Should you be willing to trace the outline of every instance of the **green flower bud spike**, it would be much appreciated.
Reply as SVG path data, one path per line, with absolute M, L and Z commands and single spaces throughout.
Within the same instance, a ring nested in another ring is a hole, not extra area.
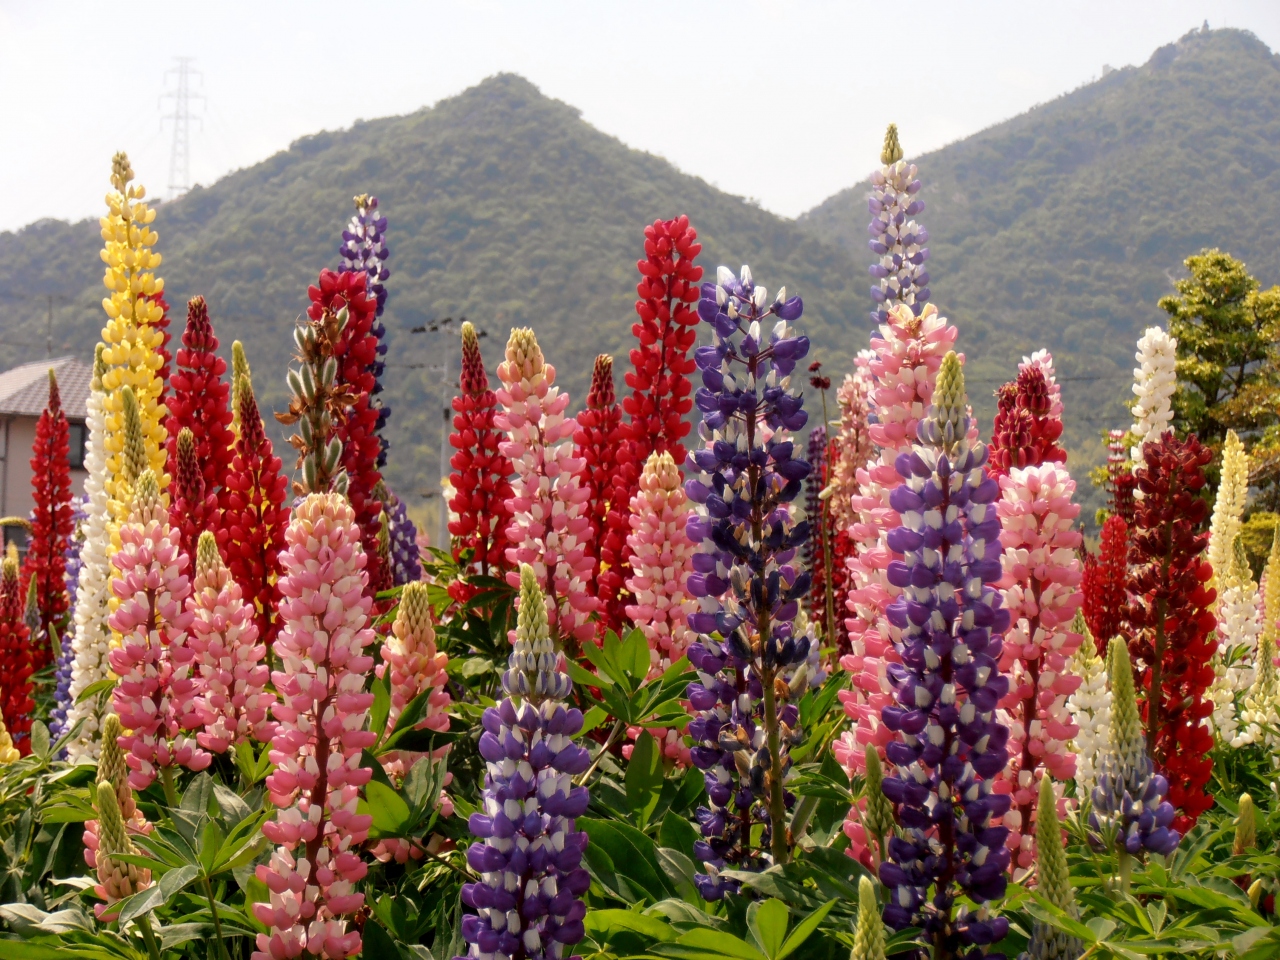
M 98 771 L 99 782 L 108 782 L 118 791 L 127 781 L 128 771 L 124 754 L 117 740 L 124 732 L 118 716 L 113 713 L 104 717 L 101 729 L 101 750 Z
M 886 166 L 895 163 L 903 158 L 904 153 L 900 144 L 897 124 L 890 123 L 886 131 L 880 161 Z
M 865 749 L 865 768 L 864 793 L 867 802 L 863 818 L 863 825 L 869 839 L 874 841 L 880 864 L 884 862 L 887 843 L 893 832 L 895 824 L 892 806 L 882 790 L 883 770 L 878 753 L 873 745 L 868 744 Z
M 135 483 L 148 466 L 141 416 L 136 396 L 131 386 L 126 385 L 121 389 L 122 401 L 122 422 L 124 443 L 121 460 L 124 479 L 130 484 Z
M 1057 800 L 1051 777 L 1045 776 L 1041 780 L 1036 829 L 1038 857 L 1037 890 L 1047 900 L 1073 919 L 1079 919 L 1079 912 L 1071 885 L 1067 860 L 1062 838 L 1062 830 L 1057 813 Z M 1072 960 L 1083 953 L 1083 944 L 1077 939 L 1039 921 L 1034 921 L 1026 955 L 1026 960 Z
M 1136 693 L 1129 652 L 1124 640 L 1119 636 L 1112 638 L 1108 650 L 1108 675 L 1112 692 L 1111 747 L 1119 764 L 1119 773 L 1127 778 L 1128 772 L 1137 769 L 1146 750 L 1146 741 L 1136 701 Z
M 215 535 L 209 531 L 205 531 L 200 534 L 197 544 L 195 570 L 197 575 L 203 574 L 207 576 L 214 574 L 223 566 Z
M 968 408 L 963 369 L 957 354 L 952 350 L 944 357 L 938 376 L 929 412 L 920 422 L 920 436 L 925 442 L 940 445 L 943 453 L 949 457 L 954 455 L 958 446 L 965 437 L 968 429 Z
M 1234 856 L 1241 856 L 1255 848 L 1257 843 L 1256 809 L 1251 797 L 1247 792 L 1240 796 L 1232 854 Z
M 875 886 L 867 876 L 861 876 L 859 883 L 859 901 L 854 943 L 849 960 L 886 960 L 886 948 L 883 923 L 880 910 L 876 901 Z

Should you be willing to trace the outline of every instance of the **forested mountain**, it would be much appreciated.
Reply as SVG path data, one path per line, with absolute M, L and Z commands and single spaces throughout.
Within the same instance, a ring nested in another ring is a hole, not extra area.
M 285 151 L 160 207 L 156 223 L 175 332 L 180 332 L 186 298 L 203 293 L 228 356 L 231 339 L 244 340 L 264 406 L 282 408 L 292 325 L 321 266 L 336 266 L 339 235 L 358 192 L 374 193 L 390 221 L 389 365 L 385 400 L 392 408 L 389 480 L 412 497 L 436 487 L 440 424 L 440 361 L 447 351 L 456 378 L 456 338 L 411 330 L 442 318 L 466 316 L 489 334 L 483 345 L 492 370 L 512 325 L 532 325 L 565 386 L 581 398 L 596 352 L 613 352 L 625 369 L 642 228 L 653 219 L 687 213 L 701 233 L 706 269 L 750 263 L 759 281 L 801 292 L 807 307 L 802 323 L 835 377 L 869 334 L 865 183 L 838 194 L 795 222 L 777 217 L 589 127 L 572 107 L 546 97 L 521 77 L 501 74 L 431 108 L 302 139 Z M 1122 423 L 1135 337 L 1162 316 L 1155 305 L 1189 253 L 1214 244 L 1244 258 L 1266 284 L 1279 279 L 1280 77 L 1276 57 L 1247 32 L 1195 32 L 1156 52 L 1145 66 L 1118 71 L 1019 117 L 918 159 L 930 233 L 932 299 L 959 325 L 977 409 L 989 418 L 991 389 L 1010 375 L 1019 356 L 1043 345 L 1053 349 L 1064 379 L 1069 440 L 1079 467 L 1099 458 L 1098 430 Z M 54 348 L 88 356 L 102 323 L 98 224 L 45 221 L 0 237 L 7 278 L 0 283 L 0 365 L 43 356 L 45 310 L 52 296 Z M 872 168 L 876 157 L 851 160 L 851 173 Z M 902 137 L 911 158 L 911 118 L 903 116 Z M 142 182 L 160 182 L 161 171 L 138 170 Z M 111 158 L 103 157 L 104 192 Z
M 302 139 L 272 158 L 160 206 L 155 225 L 175 330 L 180 332 L 186 298 L 203 293 L 227 354 L 233 337 L 244 340 L 260 398 L 268 408 L 285 406 L 285 369 L 293 346 L 289 332 L 321 267 L 337 267 L 339 238 L 357 192 L 375 193 L 389 221 L 389 359 L 384 397 L 391 407 L 389 477 L 392 487 L 410 493 L 436 488 L 440 425 L 440 361 L 448 350 L 453 381 L 458 374 L 456 319 L 465 316 L 490 335 L 482 342 L 491 371 L 497 365 L 512 325 L 532 325 L 559 378 L 581 403 L 596 353 L 613 352 L 625 366 L 645 225 L 687 212 L 702 235 L 704 265 L 750 263 L 759 281 L 800 291 L 806 302 L 805 327 L 827 357 L 843 357 L 865 340 L 860 265 L 838 243 L 816 239 L 798 226 L 687 176 L 662 159 L 631 149 L 587 125 L 574 108 L 548 98 L 519 76 L 500 75 L 430 109 Z M 0 286 L 0 364 L 43 355 L 45 301 L 24 295 L 56 294 L 54 340 L 88 356 L 102 323 L 98 224 L 43 221 L 16 233 L 0 233 L 0 257 L 8 266 L 8 281 Z M 412 334 L 410 329 L 447 317 L 456 318 L 445 334 Z M 104 190 L 111 159 L 103 157 Z
M 1051 349 L 1063 374 L 1067 437 L 1076 462 L 1096 463 L 1104 454 L 1098 434 L 1108 426 L 1125 426 L 1135 342 L 1144 327 L 1167 319 L 1156 303 L 1183 271 L 1182 260 L 1206 246 L 1217 246 L 1244 260 L 1266 287 L 1280 281 L 1280 60 L 1252 34 L 1236 30 L 1196 31 L 1158 49 L 1144 66 L 1111 71 L 1096 82 L 935 152 L 916 158 L 927 208 L 920 218 L 929 230 L 931 297 L 960 328 L 959 344 L 970 360 L 971 393 L 986 418 L 994 411 L 990 390 L 1008 377 L 1019 356 L 1043 346 Z M 866 181 L 834 196 L 799 219 L 816 236 L 842 243 L 858 258 L 866 259 Z M 909 119 L 904 117 L 904 146 L 911 159 Z

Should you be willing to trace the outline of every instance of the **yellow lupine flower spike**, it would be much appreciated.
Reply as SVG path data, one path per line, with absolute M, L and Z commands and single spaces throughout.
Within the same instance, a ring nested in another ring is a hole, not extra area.
M 145 187 L 132 184 L 133 172 L 125 153 L 113 157 L 111 181 L 113 190 L 105 196 L 109 214 L 99 220 L 104 247 L 100 254 L 106 267 L 103 282 L 110 295 L 101 302 L 108 319 L 102 331 L 103 360 L 107 368 L 102 379 L 106 433 L 107 491 L 112 500 L 127 503 L 125 484 L 123 401 L 121 388 L 131 386 L 137 401 L 147 462 L 163 487 L 167 487 L 164 408 L 159 399 L 164 385 L 158 374 L 164 360 L 159 351 L 164 336 L 156 324 L 164 317 L 161 307 L 150 298 L 163 293 L 164 283 L 152 273 L 161 264 L 161 256 L 152 249 L 159 236 L 150 227 L 157 212 L 145 203 Z

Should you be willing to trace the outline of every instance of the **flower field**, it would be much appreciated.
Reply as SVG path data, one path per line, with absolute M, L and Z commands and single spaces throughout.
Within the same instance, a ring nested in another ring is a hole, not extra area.
M 1071 476 L 1053 357 L 1035 351 L 1000 389 L 988 439 L 972 415 L 957 330 L 931 301 L 921 184 L 890 126 L 868 204 L 873 334 L 836 379 L 809 360 L 802 298 L 750 272 L 700 264 L 697 228 L 685 216 L 655 221 L 641 235 L 630 356 L 599 356 L 580 404 L 557 384 L 556 347 L 522 326 L 488 359 L 475 326 L 462 323 L 447 496 L 449 543 L 430 543 L 385 481 L 384 308 L 394 290 L 391 228 L 376 198 L 362 194 L 294 329 L 290 370 L 255 370 L 239 341 L 221 356 L 216 305 L 193 297 L 180 332 L 165 298 L 157 218 L 123 153 L 114 157 L 102 228 L 106 320 L 94 356 L 83 491 L 71 489 L 67 421 L 53 374 L 32 453 L 34 515 L 0 520 L 27 533 L 0 563 L 0 959 L 603 958 L 876 960 L 880 958 L 1279 957 L 1280 823 L 1280 520 L 1272 512 L 1276 437 L 1256 411 L 1276 408 L 1280 298 L 1247 289 L 1228 318 L 1214 278 L 1246 276 L 1226 254 L 1206 250 L 1135 346 L 1132 422 L 1110 432 L 1111 460 L 1092 477 Z M 289 451 L 275 450 L 254 394 L 254 378 L 287 376 Z M 1083 482 L 1105 485 L 1109 506 L 1089 525 L 1075 500 Z

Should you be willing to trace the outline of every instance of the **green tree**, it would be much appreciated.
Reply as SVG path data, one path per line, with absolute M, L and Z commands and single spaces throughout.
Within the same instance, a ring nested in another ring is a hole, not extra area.
M 1228 429 L 1235 429 L 1248 446 L 1251 459 L 1251 483 L 1260 493 L 1258 505 L 1274 509 L 1280 497 L 1280 351 L 1280 286 L 1264 290 L 1243 262 L 1214 247 L 1188 257 L 1185 262 L 1189 276 L 1175 282 L 1176 294 L 1161 298 L 1158 305 L 1169 314 L 1169 333 L 1177 339 L 1177 391 L 1174 398 L 1175 425 L 1180 433 L 1195 433 L 1208 445 L 1219 449 Z
M 1177 362 L 1178 389 L 1174 399 L 1175 421 L 1181 432 L 1196 433 L 1204 443 L 1220 445 L 1231 422 L 1233 403 L 1266 378 L 1274 362 L 1273 343 L 1280 328 L 1280 287 L 1261 292 L 1259 281 L 1249 274 L 1244 263 L 1213 247 L 1190 257 L 1184 262 L 1190 276 L 1175 283 L 1176 295 L 1163 297 L 1158 305 L 1170 315 L 1169 333 L 1178 340 Z

